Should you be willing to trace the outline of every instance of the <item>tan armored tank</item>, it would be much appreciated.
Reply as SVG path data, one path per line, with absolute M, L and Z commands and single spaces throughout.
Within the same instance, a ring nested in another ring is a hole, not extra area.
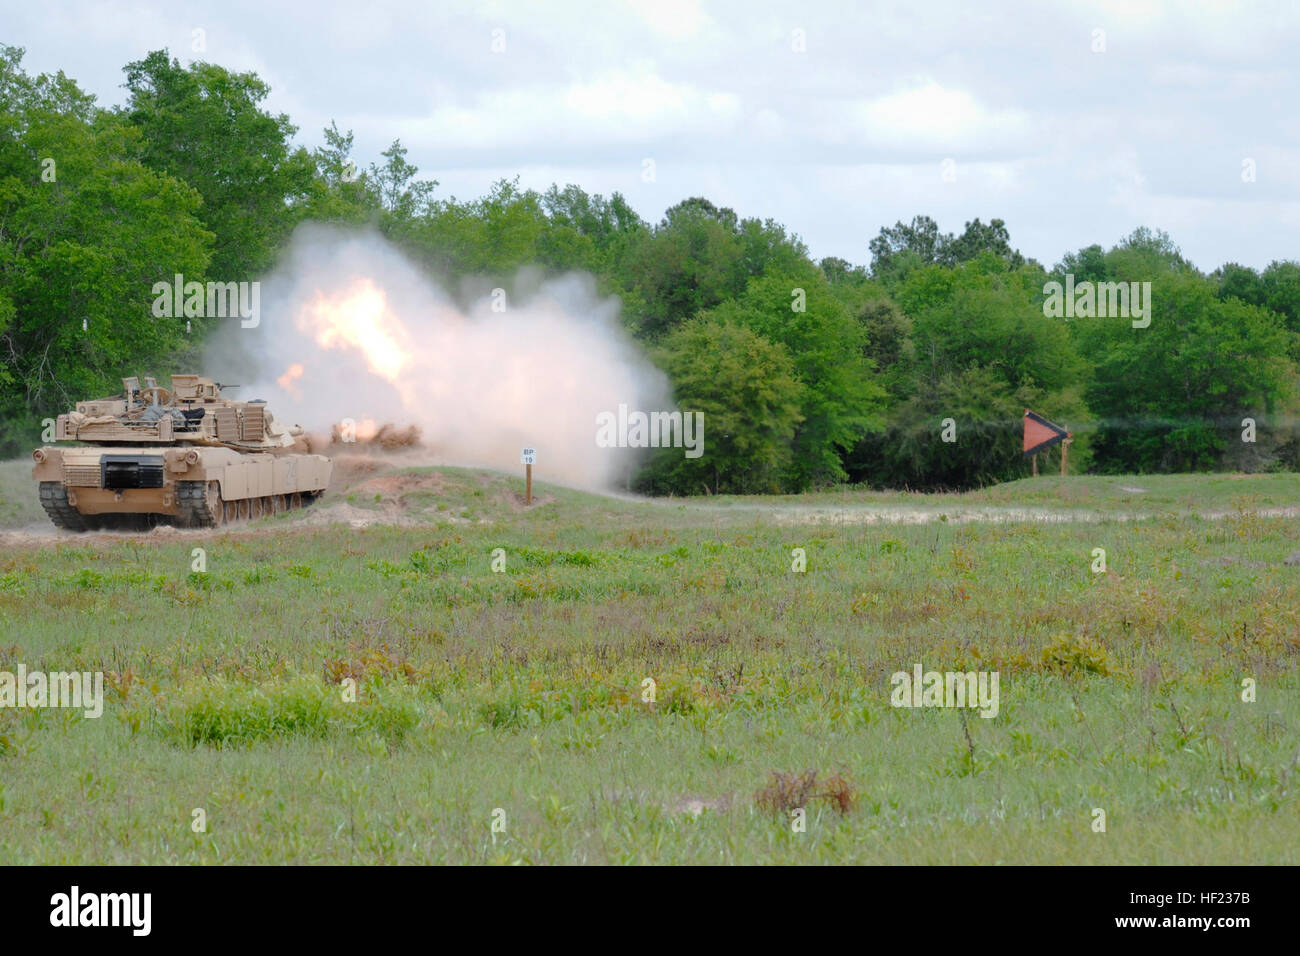
M 138 529 L 164 523 L 190 528 L 211 528 L 230 522 L 307 506 L 325 492 L 333 464 L 324 456 L 292 453 L 301 428 L 279 425 L 263 402 L 223 399 L 219 383 L 197 375 L 172 375 L 170 391 L 147 377 L 143 389 L 135 377 L 124 379 L 123 397 L 77 403 L 76 411 L 57 417 L 55 440 L 81 442 L 82 446 L 42 447 L 33 453 L 41 503 L 56 526 L 77 531 L 117 528 Z

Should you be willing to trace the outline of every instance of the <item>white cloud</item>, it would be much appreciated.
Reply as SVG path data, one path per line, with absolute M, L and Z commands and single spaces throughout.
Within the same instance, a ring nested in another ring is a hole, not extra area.
M 302 145 L 314 147 L 331 119 L 356 132 L 355 158 L 363 166 L 399 137 L 423 175 L 443 181 L 438 195 L 480 196 L 496 177 L 522 173 L 526 187 L 573 181 L 592 191 L 620 190 L 650 222 L 687 195 L 704 195 L 747 216 L 774 217 L 804 237 L 815 256 L 836 255 L 865 263 L 867 242 L 881 226 L 927 213 L 955 231 L 969 218 L 1004 218 L 1022 251 L 1049 263 L 1089 242 L 1111 243 L 1139 224 L 1187 232 L 1173 237 L 1210 269 L 1227 258 L 1255 265 L 1295 253 L 1300 202 L 1300 120 L 1290 106 L 1300 98 L 1300 7 L 1284 4 L 1081 2 L 1055 5 L 1023 0 L 974 7 L 962 0 L 880 3 L 866 16 L 846 2 L 796 5 L 783 0 L 631 0 L 603 5 L 564 0 L 534 3 L 307 0 L 228 0 L 193 14 L 163 0 L 136 0 L 107 14 L 92 0 L 49 0 L 7 10 L 5 40 L 26 47 L 29 72 L 64 70 L 107 105 L 123 103 L 121 66 L 163 45 L 187 62 L 192 28 L 207 29 L 208 59 L 233 69 L 253 69 L 273 86 L 268 108 L 290 114 Z M 1246 187 L 1238 176 L 1242 157 L 1257 159 L 1259 181 Z M 792 53 L 789 36 L 795 27 L 807 31 L 807 53 Z M 1107 53 L 1090 53 L 1091 29 L 1107 30 Z M 943 182 L 938 164 L 949 156 L 957 163 L 957 181 Z M 657 181 L 641 180 L 642 157 L 656 159 Z M 504 29 L 508 48 L 494 55 L 491 30 Z
M 1021 144 L 1032 127 L 1027 113 L 1014 109 L 993 110 L 986 107 L 965 90 L 945 87 L 933 80 L 897 92 L 859 103 L 853 111 L 854 129 L 863 142 L 903 148 L 960 150 L 985 148 L 991 144 Z
M 563 86 L 538 86 L 489 92 L 470 97 L 468 102 L 438 106 L 426 117 L 400 122 L 403 141 L 428 143 L 442 149 L 479 149 L 505 146 L 550 148 L 559 145 L 600 147 L 615 142 L 643 142 L 659 137 L 705 134 L 732 127 L 740 117 L 740 99 L 727 91 L 703 91 L 687 83 L 672 83 L 645 69 L 634 72 L 609 73 Z
M 701 10 L 698 0 L 626 0 L 627 5 L 652 29 L 672 39 L 682 40 L 695 36 L 710 22 L 710 18 Z
M 654 122 L 678 123 L 705 112 L 717 115 L 734 113 L 737 106 L 735 97 L 726 93 L 702 94 L 688 84 L 667 82 L 657 75 L 647 72 L 632 74 L 621 72 L 595 77 L 591 81 L 574 83 L 563 96 L 563 103 L 569 112 L 581 118 L 603 121 Z

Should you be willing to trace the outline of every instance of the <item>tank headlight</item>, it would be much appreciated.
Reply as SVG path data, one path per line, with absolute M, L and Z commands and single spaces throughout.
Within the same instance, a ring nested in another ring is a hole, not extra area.
M 38 449 L 33 452 L 33 458 L 35 462 L 40 463 L 44 462 L 46 459 L 46 455 L 44 451 L 40 449 Z
M 200 456 L 197 451 L 192 450 L 187 452 L 184 459 L 187 464 L 191 465 L 195 465 L 199 462 Z

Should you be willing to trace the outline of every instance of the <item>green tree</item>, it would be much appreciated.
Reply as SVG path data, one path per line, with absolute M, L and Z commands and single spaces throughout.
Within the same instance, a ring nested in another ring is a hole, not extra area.
M 1068 274 L 1072 274 L 1076 282 L 1089 281 L 1106 281 L 1109 274 L 1105 251 L 1101 245 L 1093 244 L 1074 253 L 1067 253 L 1054 269 L 1053 278 L 1061 280 Z
M 386 161 L 381 167 L 371 163 L 369 181 L 377 195 L 382 208 L 395 219 L 401 221 L 409 220 L 427 211 L 432 195 L 438 184 L 436 180 L 417 180 L 418 168 L 406 161 L 407 149 L 396 139 L 389 147 L 381 154 Z
M 432 204 L 426 215 L 413 219 L 403 236 L 419 258 L 438 274 L 451 279 L 473 276 L 506 283 L 523 267 L 537 262 L 539 242 L 548 225 L 539 194 L 534 191 L 520 189 L 517 178 L 495 182 L 488 194 L 475 201 L 461 202 L 453 198 Z
M 1003 220 L 994 218 L 986 225 L 978 218 L 967 222 L 960 236 L 940 232 L 938 224 L 928 216 L 917 216 L 908 225 L 898 221 L 894 227 L 883 227 L 878 236 L 868 244 L 873 257 L 872 274 L 891 289 L 902 283 L 917 269 L 933 265 L 960 265 L 987 253 L 1001 259 L 1014 269 L 1026 263 L 1024 257 L 1011 247 L 1009 233 Z
M 977 218 L 966 223 L 962 234 L 949 242 L 942 251 L 942 260 L 952 265 L 970 261 L 985 253 L 989 253 L 1007 261 L 1012 268 L 1017 268 L 1025 262 L 1024 257 L 1011 247 L 1009 233 L 1003 220 L 994 218 L 986 225 Z
M 1088 401 L 1101 420 L 1094 446 L 1102 468 L 1114 472 L 1189 471 L 1243 464 L 1242 451 L 1271 458 L 1268 448 L 1271 423 L 1288 418 L 1294 409 L 1296 370 L 1293 360 L 1294 338 L 1278 314 L 1235 298 L 1219 299 L 1214 281 L 1191 271 L 1170 269 L 1161 274 L 1143 273 L 1152 284 L 1151 324 L 1146 328 L 1133 328 L 1127 319 L 1075 319 L 1071 324 L 1074 337 L 1096 370 L 1087 392 Z M 1262 446 L 1243 450 L 1240 435 L 1244 416 L 1259 421 Z M 1131 268 L 1144 266 L 1118 257 L 1112 270 L 1118 279 L 1136 281 Z
M 642 306 L 642 312 L 634 318 L 636 330 L 644 338 L 653 340 L 667 333 L 701 311 L 713 307 L 743 289 L 741 261 L 745 251 L 736 234 L 736 216 L 729 210 L 719 210 L 707 201 L 697 198 L 685 201 L 669 209 L 661 223 L 630 250 L 624 264 L 623 284 L 637 293 Z
M 792 438 L 801 418 L 800 408 L 805 390 L 796 377 L 793 361 L 787 349 L 745 327 L 712 318 L 699 318 L 684 324 L 663 340 L 654 352 L 657 363 L 673 381 L 676 403 L 684 413 L 702 412 L 704 417 L 704 451 L 698 459 L 685 458 L 681 449 L 663 449 L 656 453 L 638 480 L 638 487 L 650 493 L 759 493 L 779 491 L 793 458 Z
M 877 327 L 876 360 L 882 364 L 881 380 L 889 389 L 891 403 L 888 425 L 882 434 L 866 436 L 849 458 L 850 476 L 876 485 L 917 488 L 964 488 L 1023 476 L 1026 467 L 1020 452 L 1021 418 L 1026 407 L 1061 421 L 1079 433 L 1090 417 L 1082 396 L 1088 369 L 1075 351 L 1063 323 L 1045 318 L 1041 305 L 1042 269 L 1028 263 L 1014 269 L 1007 259 L 989 250 L 955 268 L 933 265 L 911 271 L 898 292 L 907 316 L 895 316 L 886 305 L 878 305 L 868 317 Z M 1073 455 L 1080 468 L 1088 463 L 1088 440 L 1083 433 Z M 948 434 L 954 441 L 945 441 L 945 421 L 950 419 Z
M 222 281 L 248 280 L 270 266 L 280 245 L 296 221 L 293 207 L 309 200 L 315 164 L 306 150 L 289 146 L 296 129 L 285 115 L 271 115 L 260 108 L 270 89 L 254 73 L 234 73 L 211 63 L 198 62 L 185 69 L 163 49 L 125 66 L 129 101 L 122 115 L 142 133 L 142 161 L 152 169 L 188 183 L 202 197 L 201 220 L 216 237 L 209 272 Z
M 196 218 L 201 199 L 189 185 L 142 165 L 140 132 L 95 108 L 92 100 L 63 75 L 29 78 L 20 70 L 21 51 L 0 49 L 0 90 L 4 119 L 0 131 L 0 366 L 0 446 L 7 454 L 34 442 L 39 421 L 68 409 L 76 400 L 115 391 L 121 375 L 169 371 L 174 357 L 202 335 L 204 320 L 196 320 L 187 334 L 185 320 L 153 318 L 154 283 L 180 272 L 201 277 L 207 263 L 212 236 Z
M 892 227 L 882 227 L 878 236 L 868 244 L 872 257 L 872 273 L 879 277 L 900 271 L 895 260 L 902 252 L 910 252 L 914 257 L 908 265 L 931 265 L 943 263 L 944 249 L 952 240 L 951 234 L 940 233 L 937 222 L 927 216 L 916 216 L 909 225 L 899 221 Z
M 1300 333 L 1300 261 L 1273 261 L 1260 275 L 1260 283 L 1262 291 L 1262 300 L 1261 304 L 1283 318 L 1289 330 Z
M 1249 304 L 1262 305 L 1264 300 L 1263 289 L 1259 275 L 1254 269 L 1234 263 L 1225 263 L 1213 276 L 1218 282 L 1217 293 L 1221 299 L 1235 298 Z
M 751 281 L 742 295 L 703 314 L 716 320 L 744 326 L 789 350 L 798 379 L 805 386 L 801 408 L 802 420 L 794 438 L 794 458 L 782 482 L 789 491 L 841 481 L 847 476 L 841 458 L 866 432 L 881 426 L 884 391 L 872 378 L 863 327 L 853 319 L 817 269 L 808 262 L 801 274 L 770 275 Z
M 381 203 L 369 173 L 359 169 L 352 155 L 354 137 L 350 129 L 346 134 L 340 131 L 334 121 L 324 132 L 324 144 L 312 152 L 316 173 L 311 185 L 309 198 L 298 210 L 300 219 L 358 225 L 367 224 L 380 225 Z
M 828 282 L 836 286 L 847 283 L 867 279 L 867 270 L 860 266 L 855 266 L 844 259 L 839 257 L 827 257 L 820 260 L 819 265 Z

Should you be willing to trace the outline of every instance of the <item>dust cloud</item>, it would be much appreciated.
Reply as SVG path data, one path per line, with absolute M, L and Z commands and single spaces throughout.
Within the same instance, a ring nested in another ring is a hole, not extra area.
M 622 405 L 647 411 L 672 408 L 666 377 L 648 361 L 619 325 L 617 300 L 600 298 L 591 277 L 574 274 L 546 281 L 529 272 L 516 277 L 509 290 L 481 287 L 469 295 L 453 296 L 378 234 L 308 223 L 296 231 L 280 264 L 261 281 L 261 313 L 255 328 L 231 322 L 214 335 L 204 357 L 204 373 L 242 386 L 231 397 L 266 400 L 279 420 L 303 425 L 314 437 L 314 448 L 351 433 L 362 448 L 377 435 L 418 428 L 419 447 L 428 462 L 518 470 L 521 447 L 537 449 L 537 478 L 590 489 L 622 486 L 635 467 L 637 450 L 597 447 L 596 416 Z

